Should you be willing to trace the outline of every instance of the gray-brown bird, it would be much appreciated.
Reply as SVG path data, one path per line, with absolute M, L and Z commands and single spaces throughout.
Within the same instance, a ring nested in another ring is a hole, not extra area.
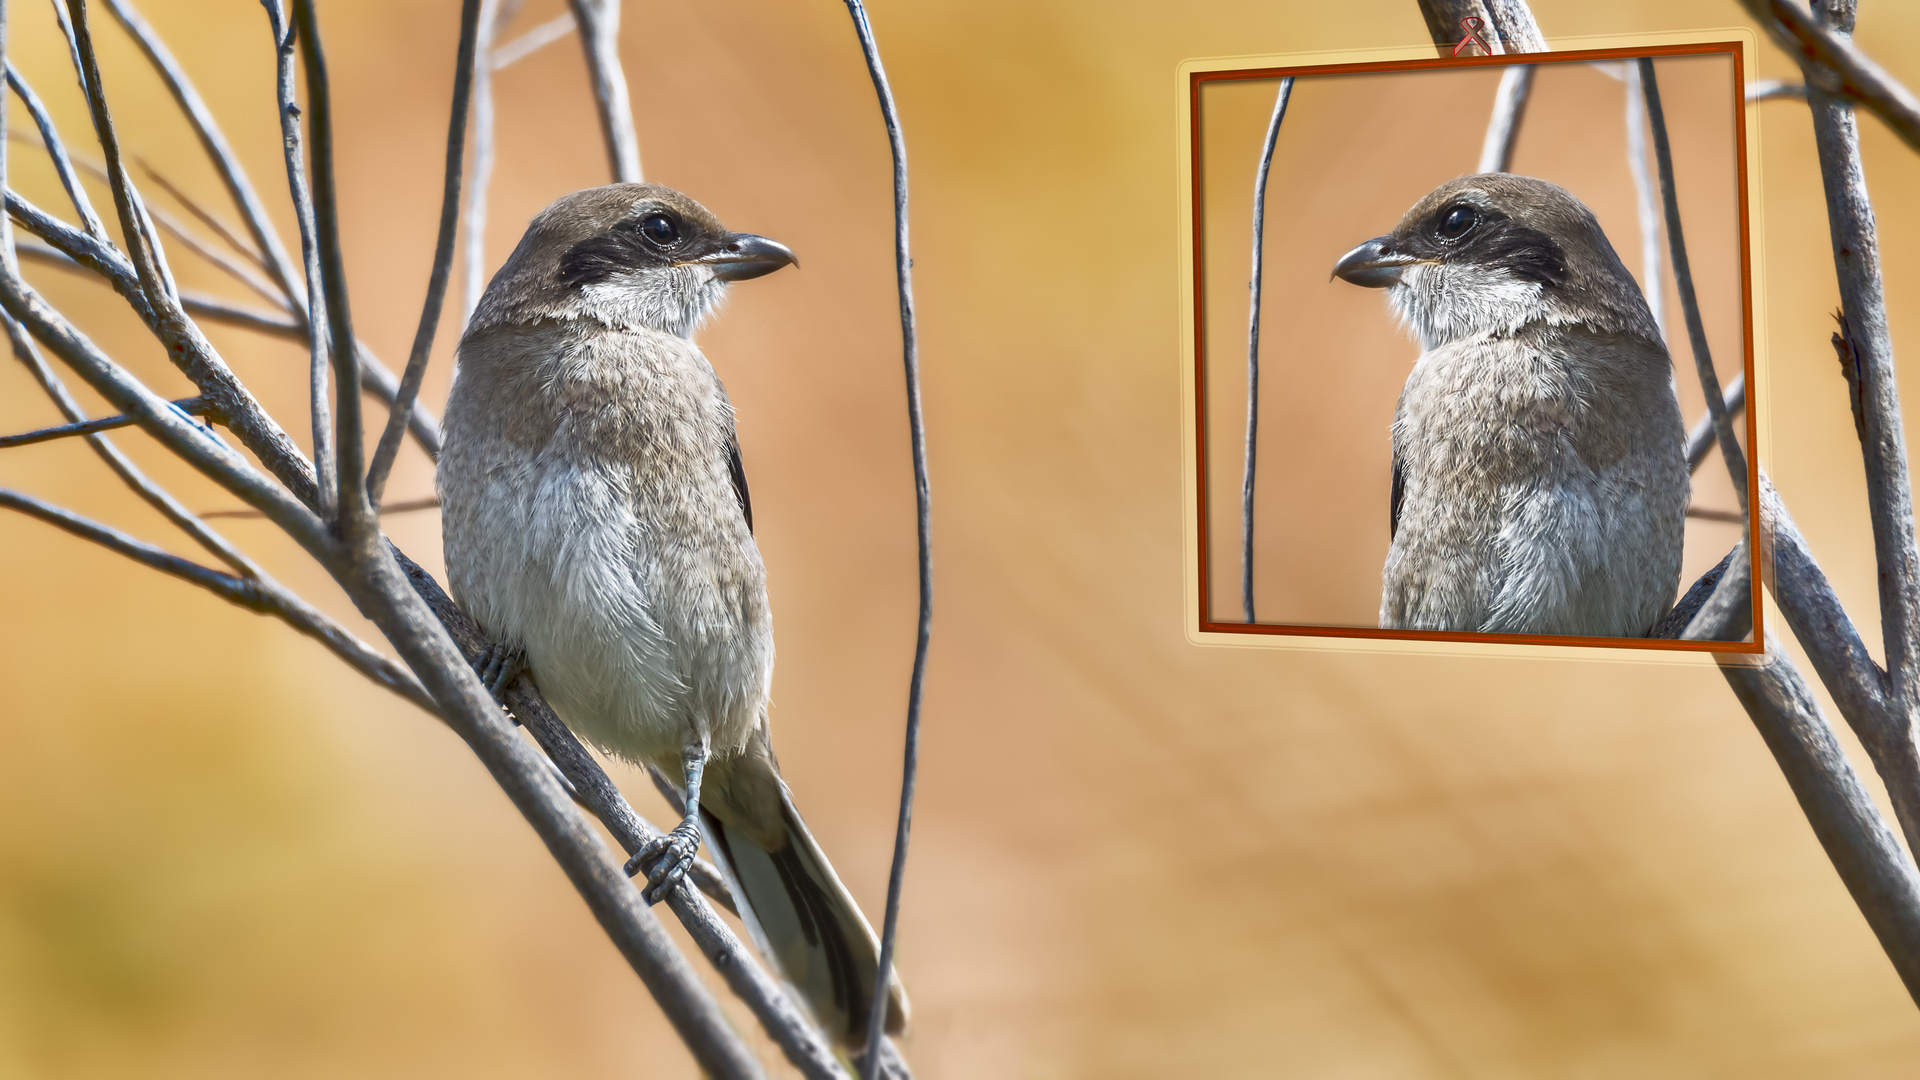
M 652 184 L 618 184 L 564 196 L 538 215 L 486 291 L 460 344 L 438 471 L 448 575 L 454 597 L 496 643 L 524 653 L 526 667 L 559 716 L 578 734 L 609 753 L 684 778 L 686 819 L 628 865 L 649 868 L 649 900 L 662 899 L 690 867 L 703 831 L 756 942 L 841 1045 L 862 1045 L 877 971 L 878 939 L 794 808 L 769 742 L 767 710 L 774 654 L 765 572 L 757 549 L 732 408 L 719 377 L 690 337 L 734 283 L 795 263 L 789 249 L 764 237 L 729 232 L 709 211 L 679 192 Z M 889 982 L 888 1031 L 903 1029 L 909 1007 L 897 977 Z
M 1642 294 L 1587 207 L 1561 187 L 1528 177 L 1492 172 L 1442 184 L 1410 209 L 1391 233 L 1363 243 L 1339 260 L 1334 274 L 1353 284 L 1382 289 L 1423 349 L 1401 394 L 1392 427 L 1391 545 L 1383 571 L 1380 626 L 1393 628 L 1589 636 L 1644 636 L 1672 605 L 1679 581 L 1690 473 L 1684 457 L 1685 432 L 1672 386 L 1670 359 Z

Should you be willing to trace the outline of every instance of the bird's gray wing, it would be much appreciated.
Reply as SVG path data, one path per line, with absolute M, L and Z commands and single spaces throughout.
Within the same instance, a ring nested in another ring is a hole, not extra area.
M 730 432 L 726 445 L 729 471 L 733 487 L 750 533 L 753 529 L 753 519 L 749 491 L 736 435 Z
M 1390 500 L 1390 539 L 1396 536 L 1400 510 L 1405 491 L 1404 474 L 1399 454 L 1396 448 L 1393 454 Z

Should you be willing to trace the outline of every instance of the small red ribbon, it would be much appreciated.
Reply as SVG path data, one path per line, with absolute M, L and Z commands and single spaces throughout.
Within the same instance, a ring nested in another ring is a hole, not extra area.
M 1456 58 L 1470 45 L 1478 45 L 1483 55 L 1492 55 L 1492 50 L 1480 33 L 1485 24 L 1483 18 L 1470 16 L 1461 20 L 1460 25 L 1464 35 L 1452 52 Z

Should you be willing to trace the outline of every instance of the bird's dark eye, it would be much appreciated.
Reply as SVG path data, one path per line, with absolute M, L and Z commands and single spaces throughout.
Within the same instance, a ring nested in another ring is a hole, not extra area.
M 1438 235 L 1444 240 L 1457 240 L 1477 222 L 1477 215 L 1472 207 L 1462 205 L 1453 207 L 1447 212 L 1436 230 Z
M 639 224 L 642 234 L 650 241 L 662 247 L 668 247 L 680 241 L 680 231 L 675 221 L 666 214 L 653 213 L 642 218 Z

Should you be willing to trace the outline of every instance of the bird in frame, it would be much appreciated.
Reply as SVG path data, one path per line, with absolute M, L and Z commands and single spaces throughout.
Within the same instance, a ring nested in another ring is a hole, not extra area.
M 768 709 L 774 651 L 765 569 L 753 535 L 751 505 L 729 397 L 692 336 L 734 284 L 796 263 L 787 247 L 761 236 L 730 232 L 701 204 L 666 186 L 626 183 L 566 195 L 541 212 L 488 286 L 460 343 L 437 473 L 450 592 L 517 669 L 523 666 L 565 724 L 610 754 L 680 778 L 686 807 L 682 822 L 634 855 L 627 872 L 649 869 L 645 893 L 655 903 L 681 883 L 704 836 L 709 854 L 725 875 L 750 936 L 841 1046 L 863 1046 L 878 966 L 878 939 L 797 812 L 769 742 Z M 897 976 L 889 980 L 888 1032 L 903 1030 L 909 1006 Z
M 1669 355 L 1642 293 L 1588 208 L 1567 190 L 1537 178 L 1490 172 L 1456 178 L 1419 199 L 1389 234 L 1362 243 L 1339 260 L 1333 274 L 1350 283 L 1382 290 L 1422 349 L 1398 401 L 1392 426 L 1391 543 L 1382 574 L 1381 627 L 1419 630 L 1606 637 L 1644 637 L 1670 608 L 1678 590 L 1690 477 Z

